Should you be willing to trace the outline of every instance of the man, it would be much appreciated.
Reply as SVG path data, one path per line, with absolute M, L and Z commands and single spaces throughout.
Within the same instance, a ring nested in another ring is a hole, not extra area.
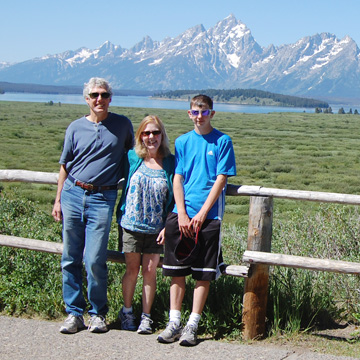
M 90 322 L 88 328 L 92 332 L 103 332 L 107 331 L 106 321 L 105 317 L 108 311 L 107 302 L 107 247 L 113 211 L 117 195 L 117 186 L 119 181 L 123 176 L 124 162 L 126 158 L 126 152 L 133 146 L 133 128 L 129 119 L 124 116 L 111 113 L 108 110 L 112 95 L 111 87 L 105 79 L 97 78 L 91 78 L 84 88 L 83 94 L 90 110 L 90 114 L 72 122 L 66 131 L 63 151 L 59 163 L 61 164 L 59 173 L 58 188 L 52 214 L 56 221 L 63 220 L 63 243 L 64 247 L 61 262 L 63 277 L 63 296 L 68 316 L 60 330 L 63 333 L 75 333 L 85 327 L 83 316 L 86 304 L 82 291 L 82 261 L 84 260 L 87 277 Z

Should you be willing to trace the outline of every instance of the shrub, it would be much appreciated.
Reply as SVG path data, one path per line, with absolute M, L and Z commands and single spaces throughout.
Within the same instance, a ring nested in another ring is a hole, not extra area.
M 280 330 L 295 331 L 307 329 L 315 326 L 320 327 L 330 327 L 340 320 L 353 321 L 357 319 L 352 315 L 360 313 L 360 308 L 358 300 L 360 284 L 360 280 L 358 276 L 333 273 L 275 267 L 271 273 L 268 310 L 270 319 L 274 319 L 271 325 L 273 333 Z M 360 247 L 359 243 L 360 229 L 360 215 L 357 207 L 338 205 L 320 205 L 316 214 L 297 211 L 286 221 L 281 221 L 274 225 L 272 247 L 272 252 L 302 256 L 347 261 L 360 262 Z

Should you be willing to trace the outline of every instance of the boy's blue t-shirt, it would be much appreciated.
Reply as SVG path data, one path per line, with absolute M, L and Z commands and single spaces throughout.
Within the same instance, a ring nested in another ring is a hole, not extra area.
M 186 212 L 191 219 L 198 213 L 206 200 L 215 182 L 218 175 L 223 175 L 232 176 L 236 175 L 236 167 L 235 156 L 231 139 L 229 136 L 213 128 L 212 132 L 206 135 L 199 135 L 194 130 L 181 136 L 175 140 L 175 146 L 176 165 L 175 174 L 181 175 L 184 180 L 183 184 Z M 225 188 L 207 215 L 207 219 L 218 219 L 222 220 L 224 212 L 225 202 Z M 175 204 L 174 212 L 177 213 L 177 208 Z

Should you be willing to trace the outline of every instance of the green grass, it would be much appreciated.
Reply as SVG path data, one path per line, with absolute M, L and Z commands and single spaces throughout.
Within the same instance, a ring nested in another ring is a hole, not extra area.
M 357 148 L 360 138 L 360 116 L 300 113 L 241 114 L 217 112 L 213 122 L 214 126 L 232 137 L 237 161 L 237 176 L 230 179 L 231 183 L 290 189 L 359 194 L 360 155 Z M 358 321 L 360 315 L 359 294 L 360 283 L 357 276 L 279 268 L 271 269 L 267 321 L 268 334 L 273 338 L 323 326 L 334 321 Z M 359 262 L 360 215 L 357 207 L 274 199 L 274 214 L 272 252 L 346 260 Z M 87 113 L 87 106 L 77 105 L 48 106 L 36 103 L 0 102 L 0 169 L 24 169 L 38 171 L 57 172 L 65 129 L 71 121 Z M 0 247 L 0 311 L 15 315 L 38 315 L 49 318 L 58 318 L 64 315 L 61 293 L 60 260 L 58 256 Z M 61 242 L 61 226 L 53 221 L 50 214 L 56 190 L 55 186 L 2 182 L 0 186 L 3 190 L 0 199 L 0 233 Z M 238 339 L 241 329 L 243 279 L 223 277 L 212 286 L 201 324 L 201 331 L 211 334 L 216 338 Z M 246 247 L 247 235 L 249 198 L 227 196 L 223 245 L 225 263 L 238 265 Z M 145 116 L 152 113 L 159 115 L 166 125 L 172 150 L 177 136 L 192 129 L 192 124 L 185 111 L 171 110 L 112 107 L 112 111 L 128 116 L 136 127 Z M 109 264 L 109 321 L 115 320 L 118 310 L 122 304 L 121 281 L 125 265 Z M 153 313 L 156 328 L 162 328 L 167 321 L 169 280 L 162 277 L 159 269 L 158 287 Z M 184 306 L 184 316 L 190 311 L 192 282 L 189 278 Z M 138 315 L 141 307 L 141 276 L 136 291 L 134 307 Z M 110 249 L 117 249 L 117 231 L 114 223 L 110 236 Z
M 234 144 L 237 164 L 237 176 L 229 179 L 230 183 L 279 188 L 355 194 L 360 193 L 360 183 L 358 179 L 360 168 L 360 157 L 357 147 L 360 137 L 360 116 L 350 115 L 299 113 L 280 113 L 258 114 L 226 113 L 217 112 L 213 120 L 213 125 L 231 136 Z M 0 123 L 2 130 L 0 134 L 0 169 L 21 169 L 50 172 L 57 172 L 59 168 L 58 160 L 60 156 L 65 130 L 71 121 L 87 113 L 87 105 L 59 105 L 48 106 L 42 103 L 0 102 Z M 150 113 L 155 113 L 164 121 L 169 136 L 172 152 L 175 138 L 192 129 L 192 124 L 185 111 L 175 110 L 112 107 L 111 111 L 126 115 L 132 120 L 135 129 L 141 120 Z M 6 189 L 16 187 L 32 200 L 37 200 L 44 210 L 50 211 L 55 194 L 55 187 L 48 187 L 46 191 L 37 185 L 25 184 L 3 184 Z M 227 199 L 228 206 L 225 217 L 226 222 L 244 226 L 247 222 L 247 199 L 237 197 Z M 275 209 L 276 214 L 281 216 L 285 208 L 291 209 L 295 205 L 289 204 Z M 308 208 L 317 205 L 306 203 L 298 206 Z

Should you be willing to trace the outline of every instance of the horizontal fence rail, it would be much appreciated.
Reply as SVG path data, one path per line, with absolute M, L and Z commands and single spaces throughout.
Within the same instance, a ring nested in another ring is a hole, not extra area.
M 245 263 L 254 264 L 263 264 L 275 266 L 280 266 L 319 271 L 325 271 L 348 274 L 360 274 L 360 263 L 351 262 L 327 259 L 319 259 L 300 256 L 279 254 L 266 252 L 252 251 L 248 250 L 244 252 L 242 259 Z
M 61 243 L 26 238 L 4 235 L 0 235 L 0 245 L 5 246 L 24 249 L 50 253 L 54 254 L 61 255 L 63 251 L 63 244 Z M 107 257 L 108 261 L 123 263 L 125 263 L 124 254 L 117 251 L 107 250 Z
M 335 193 L 318 192 L 310 191 L 292 190 L 271 188 L 267 188 L 259 186 L 243 185 L 238 185 L 228 184 L 226 194 L 232 196 L 267 196 L 277 198 L 307 201 L 326 202 L 354 205 L 360 205 L 360 195 L 356 195 Z M 58 180 L 58 173 L 42 172 L 23 170 L 0 170 L 0 181 L 9 182 L 18 182 L 39 183 L 43 184 L 56 185 Z M 121 188 L 121 182 L 118 187 Z
M 16 182 L 37 183 L 53 185 L 57 185 L 58 177 L 59 173 L 40 172 L 24 170 L 0 170 L 0 181 L 9 182 Z
M 326 202 L 343 204 L 356 205 L 360 205 L 360 195 L 356 195 L 336 193 L 318 192 L 310 191 L 292 190 L 271 188 L 267 188 L 259 186 L 240 185 L 240 186 L 229 184 L 227 188 L 227 195 L 236 196 L 242 196 L 246 195 L 251 196 L 265 196 L 293 200 L 309 201 L 320 202 Z
M 0 234 L 0 246 L 6 246 L 16 248 L 24 249 L 61 255 L 63 251 L 63 244 L 61 243 L 52 242 L 19 237 L 4 235 Z M 240 277 L 247 277 L 248 273 L 249 267 L 245 265 L 226 265 L 224 275 L 230 275 Z M 118 251 L 112 250 L 107 250 L 107 260 L 112 262 L 119 263 L 125 263 L 125 258 L 124 254 Z M 158 267 L 162 268 L 163 258 L 161 257 Z

